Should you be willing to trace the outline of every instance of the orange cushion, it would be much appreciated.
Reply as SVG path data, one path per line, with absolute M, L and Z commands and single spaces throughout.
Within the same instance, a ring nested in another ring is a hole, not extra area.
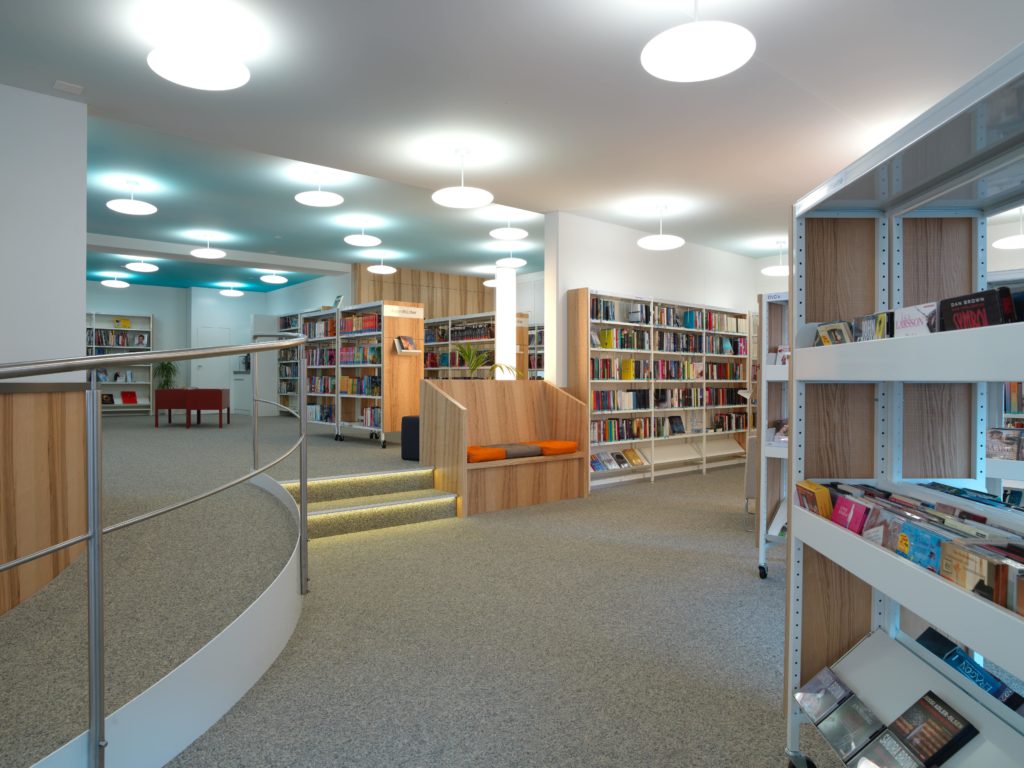
M 479 462 L 499 460 L 503 460 L 507 457 L 505 450 L 501 448 L 486 446 L 469 446 L 467 450 L 468 458 L 468 462 L 472 463 Z
M 575 453 L 578 449 L 578 445 L 575 441 L 557 440 L 531 441 L 527 444 L 540 446 L 542 450 L 542 455 L 558 455 Z

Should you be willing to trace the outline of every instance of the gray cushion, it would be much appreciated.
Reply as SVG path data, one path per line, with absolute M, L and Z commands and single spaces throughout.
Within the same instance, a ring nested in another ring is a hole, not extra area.
M 510 459 L 539 456 L 543 454 L 540 446 L 512 443 L 514 444 L 500 444 L 487 447 L 503 448 L 506 452 L 506 458 Z

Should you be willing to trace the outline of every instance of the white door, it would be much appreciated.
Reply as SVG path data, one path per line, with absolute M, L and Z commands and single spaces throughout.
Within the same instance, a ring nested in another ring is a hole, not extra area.
M 231 364 L 231 356 L 220 357 L 192 360 L 192 371 L 191 386 L 199 388 L 231 388 L 232 383 Z M 194 347 L 226 346 L 230 344 L 230 329 L 226 327 L 198 327 Z

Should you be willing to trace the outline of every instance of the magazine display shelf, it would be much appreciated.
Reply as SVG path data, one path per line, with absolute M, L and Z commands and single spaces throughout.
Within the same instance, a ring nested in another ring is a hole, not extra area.
M 147 315 L 88 312 L 86 316 L 87 341 L 86 352 L 88 356 L 128 352 L 147 352 L 153 350 L 153 315 Z M 107 413 L 152 413 L 153 395 L 152 364 L 122 365 L 100 370 L 106 378 L 98 381 L 103 396 L 102 412 Z M 125 392 L 134 392 L 136 402 L 123 402 Z M 137 344 L 135 338 L 144 334 L 145 344 Z M 109 344 L 102 343 L 102 339 L 109 339 Z
M 789 374 L 789 365 L 768 362 L 781 346 L 788 347 L 788 293 L 761 294 L 758 298 L 760 324 L 758 338 L 758 356 L 761 362 L 757 399 L 757 431 L 759 450 L 758 480 L 755 529 L 757 538 L 758 575 L 761 579 L 767 578 L 767 549 L 784 541 L 780 536 L 786 517 L 786 478 L 789 447 L 787 442 L 768 442 L 768 432 L 773 422 L 787 419 L 786 402 Z
M 791 438 L 788 489 L 801 479 L 866 481 L 928 500 L 937 493 L 918 484 L 934 480 L 977 489 L 986 488 L 985 435 L 990 412 L 989 382 L 1024 380 L 1024 359 L 1008 352 L 1024 347 L 1024 323 L 811 348 L 807 327 L 970 293 L 986 287 L 986 219 L 1020 205 L 1024 196 L 1017 180 L 1024 172 L 1024 45 L 1020 47 L 795 204 L 791 241 L 790 336 L 793 342 L 789 399 Z M 788 759 L 795 768 L 814 765 L 800 750 L 800 725 L 806 722 L 792 694 L 822 667 L 835 664 L 837 673 L 886 721 L 929 688 L 946 697 L 979 729 L 978 744 L 959 751 L 946 766 L 1018 765 L 1024 750 L 1024 720 L 935 658 L 900 630 L 905 610 L 1018 677 L 1024 672 L 1024 619 L 793 505 L 790 493 L 789 517 L 785 697 Z M 985 508 L 985 515 L 1024 531 L 1022 515 Z M 876 637 L 849 652 L 873 631 L 888 648 L 871 650 Z

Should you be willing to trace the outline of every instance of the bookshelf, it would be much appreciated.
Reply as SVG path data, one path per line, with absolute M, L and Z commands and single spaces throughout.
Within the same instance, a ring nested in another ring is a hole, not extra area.
M 309 423 L 336 426 L 338 407 L 338 367 L 338 309 L 328 309 L 303 313 L 298 316 L 299 327 L 307 338 L 305 349 L 306 380 L 298 382 L 298 386 L 304 387 L 307 399 L 306 416 Z M 289 379 L 279 380 L 279 389 L 288 386 Z M 339 434 L 335 431 L 336 440 Z
M 467 370 L 455 347 L 460 344 L 470 343 L 474 348 L 488 352 L 493 360 L 495 329 L 495 313 L 489 312 L 429 319 L 424 322 L 424 364 L 423 377 L 429 379 L 444 379 L 463 378 L 467 376 Z M 517 312 L 517 345 L 516 368 L 526 377 L 529 365 L 529 337 L 528 314 Z
M 86 314 L 86 352 L 89 356 L 108 354 L 151 351 L 153 347 L 153 315 L 112 314 L 91 312 Z M 96 374 L 101 392 L 102 407 L 103 413 L 151 413 L 153 398 L 152 366 L 148 364 L 135 365 L 123 365 L 97 369 Z
M 748 387 L 749 315 L 743 311 L 580 288 L 568 291 L 568 388 L 572 394 L 590 405 L 590 455 L 622 453 L 628 464 L 607 468 L 608 461 L 592 463 L 591 485 L 639 479 L 655 480 L 656 474 L 698 470 L 743 460 L 749 403 L 740 390 Z
M 1024 170 L 1024 45 L 1020 47 L 795 204 L 792 234 L 789 335 L 793 343 L 788 399 L 792 430 L 787 489 L 800 479 L 871 481 L 880 487 L 924 500 L 937 500 L 922 483 L 932 480 L 983 490 L 986 482 L 985 433 L 991 383 L 1024 380 L 1024 358 L 1006 352 L 1024 344 L 1024 323 L 812 348 L 807 330 L 816 324 L 968 293 L 986 286 L 986 216 L 1021 205 L 1020 185 L 993 183 L 994 178 L 1017 178 Z M 979 736 L 944 764 L 950 768 L 1017 765 L 1024 750 L 1024 719 L 925 651 L 908 634 L 914 625 L 929 625 L 1019 679 L 1024 673 L 1024 618 L 796 505 L 789 494 L 786 663 L 787 757 L 796 768 L 814 764 L 801 753 L 799 724 L 805 722 L 792 693 L 824 666 L 833 664 L 849 686 L 886 721 L 928 689 L 935 690 L 979 729 Z M 1015 530 L 1024 531 L 1023 516 L 979 506 L 977 511 Z
M 528 328 L 528 361 L 527 366 L 529 379 L 544 379 L 544 325 L 530 325 Z
M 278 351 L 277 356 L 278 390 L 279 403 L 296 411 L 299 404 L 299 364 L 297 347 Z M 299 313 L 286 314 L 278 317 L 278 327 L 281 332 L 288 332 L 297 333 L 302 331 Z M 278 411 L 282 415 L 291 415 L 284 411 Z
M 759 294 L 758 301 L 760 322 L 757 337 L 759 368 L 756 400 L 758 404 L 756 426 L 759 449 L 758 493 L 755 507 L 759 574 L 762 579 L 767 578 L 767 548 L 780 542 L 786 519 L 786 475 L 789 449 L 788 441 L 779 440 L 778 431 L 782 422 L 788 423 L 786 393 L 788 388 L 789 368 L 787 361 L 789 344 L 788 327 L 788 293 Z M 780 363 L 780 346 L 783 350 Z

